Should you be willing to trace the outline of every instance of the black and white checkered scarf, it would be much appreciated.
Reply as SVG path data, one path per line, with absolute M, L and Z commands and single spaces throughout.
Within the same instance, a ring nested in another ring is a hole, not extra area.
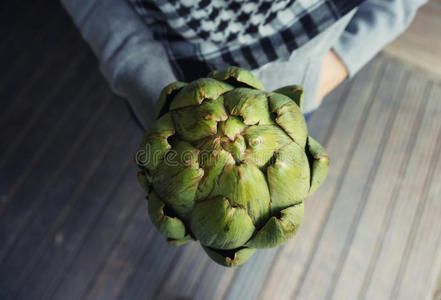
M 289 57 L 292 51 L 309 41 L 363 1 L 362 0 L 210 0 L 129 0 L 136 11 L 154 33 L 157 40 L 163 43 L 176 73 L 181 80 L 189 80 L 206 75 L 210 71 L 214 69 L 221 69 L 230 65 L 239 66 L 248 69 L 255 69 L 269 62 Z

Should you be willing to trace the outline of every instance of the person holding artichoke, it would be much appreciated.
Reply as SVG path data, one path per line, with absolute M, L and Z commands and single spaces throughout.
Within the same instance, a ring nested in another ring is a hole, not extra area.
M 161 88 L 172 81 L 189 81 L 204 76 L 212 70 L 220 70 L 232 65 L 250 70 L 268 90 L 291 84 L 300 84 L 304 90 L 304 113 L 309 113 L 316 109 L 324 97 L 346 78 L 353 76 L 388 43 L 402 33 L 412 21 L 416 10 L 428 0 L 281 0 L 277 1 L 265 0 L 182 0 L 60 0 L 99 60 L 101 69 L 113 91 L 126 99 L 144 128 L 151 122 Z
M 386 44 L 402 33 L 425 0 L 251 0 L 91 0 L 87 1 L 60 0 L 99 59 L 101 69 L 113 90 L 127 99 L 141 127 L 148 128 L 136 157 L 139 181 L 148 194 L 148 212 L 153 223 L 171 245 L 180 245 L 191 240 L 198 240 L 207 254 L 216 262 L 225 266 L 236 266 L 246 261 L 256 249 L 275 247 L 282 244 L 295 234 L 303 218 L 304 201 L 326 178 L 329 162 L 325 149 L 308 134 L 305 118 L 320 105 L 322 99 L 345 79 L 353 76 Z

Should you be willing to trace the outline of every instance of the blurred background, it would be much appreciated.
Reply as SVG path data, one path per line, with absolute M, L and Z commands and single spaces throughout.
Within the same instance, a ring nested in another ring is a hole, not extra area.
M 142 135 L 129 114 L 123 101 L 110 91 L 98 69 L 97 61 L 58 2 L 52 0 L 44 2 L 3 1 L 0 5 L 2 39 L 0 43 L 1 80 L 0 92 L 0 299 L 359 299 L 441 299 L 441 0 L 433 0 L 422 8 L 406 33 L 390 45 L 351 80 L 338 87 L 311 117 L 309 123 L 310 133 L 328 149 L 331 160 L 330 172 L 325 183 L 306 203 L 304 222 L 296 237 L 283 247 L 259 251 L 243 266 L 227 269 L 212 262 L 195 242 L 178 248 L 169 246 L 148 220 L 144 195 L 136 180 L 136 169 L 132 158 Z

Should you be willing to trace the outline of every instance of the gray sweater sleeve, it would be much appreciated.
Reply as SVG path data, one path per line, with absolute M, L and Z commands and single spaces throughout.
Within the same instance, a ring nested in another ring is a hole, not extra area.
M 420 6 L 427 2 L 427 0 L 367 0 L 361 4 L 353 18 L 343 33 L 339 38 L 333 48 L 346 66 L 349 72 L 350 78 L 354 75 L 385 46 L 396 38 L 407 28 L 414 17 L 417 10 Z
M 124 0 L 61 0 L 61 2 L 72 18 L 84 38 L 88 43 L 99 60 L 101 70 L 114 92 L 128 99 L 135 113 L 144 126 L 148 125 L 152 117 L 156 102 L 162 87 L 176 79 L 173 73 L 163 45 L 154 39 L 152 33 L 128 3 Z

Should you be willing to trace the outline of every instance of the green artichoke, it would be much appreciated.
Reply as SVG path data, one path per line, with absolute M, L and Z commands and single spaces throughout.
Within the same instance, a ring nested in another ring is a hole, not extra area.
M 233 266 L 244 263 L 256 249 L 275 247 L 284 243 L 295 234 L 302 221 L 304 206 L 303 202 L 326 178 L 329 162 L 327 154 L 320 144 L 308 136 L 306 123 L 301 111 L 303 90 L 298 86 L 288 86 L 272 92 L 265 92 L 261 83 L 248 71 L 234 67 L 221 71 L 214 71 L 207 76 L 189 83 L 175 82 L 165 87 L 160 95 L 157 119 L 146 133 L 136 156 L 137 163 L 140 168 L 137 179 L 148 193 L 148 212 L 153 223 L 171 245 L 180 245 L 191 240 L 198 240 L 208 255 L 220 265 Z

